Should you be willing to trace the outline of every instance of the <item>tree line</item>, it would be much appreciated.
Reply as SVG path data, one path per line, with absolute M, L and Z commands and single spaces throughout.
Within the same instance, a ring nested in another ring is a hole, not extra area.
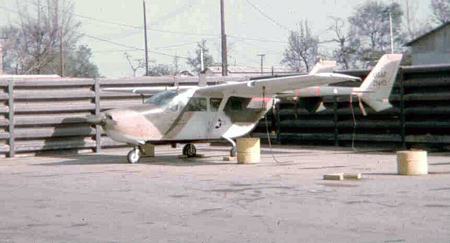
M 1 31 L 3 38 L 3 68 L 5 73 L 14 74 L 58 74 L 62 76 L 81 77 L 88 77 L 92 78 L 101 77 L 98 68 L 90 59 L 92 55 L 91 50 L 87 45 L 82 45 L 78 44 L 79 40 L 82 36 L 79 31 L 81 24 L 73 18 L 74 6 L 71 1 L 57 0 L 35 0 L 28 2 L 32 4 L 16 4 L 17 14 L 17 20 L 1 27 Z
M 325 53 L 320 51 L 320 47 L 322 43 L 318 36 L 312 32 L 307 21 L 301 21 L 299 24 L 299 30 L 291 31 L 288 39 L 289 45 L 284 52 L 284 56 L 282 63 L 290 67 L 293 71 L 300 72 L 308 71 L 313 66 L 320 56 L 330 58 L 334 58 L 343 69 L 358 68 L 367 68 L 373 66 L 380 57 L 384 54 L 390 52 L 391 46 L 390 21 L 392 21 L 394 52 L 404 54 L 403 65 L 411 65 L 411 55 L 408 49 L 402 45 L 432 29 L 434 26 L 444 24 L 450 21 L 450 0 L 431 0 L 431 6 L 433 13 L 430 20 L 422 22 L 418 21 L 414 11 L 423 6 L 418 6 L 418 2 L 411 0 L 405 2 L 410 5 L 406 6 L 406 11 L 397 3 L 386 4 L 380 1 L 368 1 L 354 9 L 353 13 L 347 20 L 336 17 L 330 17 L 330 24 L 327 30 L 332 33 L 333 38 L 327 42 L 334 42 L 338 46 L 330 53 Z M 406 19 L 405 24 L 402 20 Z
M 408 49 L 402 46 L 407 42 L 428 31 L 435 26 L 450 21 L 450 0 L 431 0 L 432 15 L 430 21 L 421 22 L 417 20 L 415 12 L 420 7 L 417 1 L 413 0 L 405 1 L 410 5 L 403 9 L 399 3 L 386 3 L 370 0 L 355 8 L 352 15 L 346 19 L 330 16 L 328 30 L 333 38 L 326 40 L 321 40 L 311 29 L 307 20 L 299 22 L 298 29 L 290 32 L 281 64 L 288 66 L 295 72 L 307 72 L 317 61 L 319 57 L 335 59 L 342 69 L 361 68 L 367 68 L 373 65 L 385 53 L 390 52 L 391 45 L 390 20 L 392 21 L 393 37 L 395 52 L 404 54 L 403 65 L 411 64 L 411 56 Z M 74 19 L 74 8 L 73 3 L 62 0 L 30 0 L 31 4 L 17 4 L 17 10 L 18 20 L 7 25 L 0 27 L 3 34 L 3 68 L 5 73 L 18 74 L 59 74 L 63 76 L 96 78 L 101 76 L 98 67 L 90 60 L 92 55 L 91 49 L 86 45 L 80 45 L 79 40 L 83 35 L 79 31 L 81 23 Z M 205 39 L 198 43 L 193 55 L 186 59 L 186 64 L 196 73 L 201 72 L 201 57 L 203 52 L 204 67 L 221 64 L 215 63 L 210 52 Z M 143 75 L 157 76 L 178 74 L 179 70 L 180 57 L 174 57 L 172 64 L 158 64 L 156 60 L 149 61 L 149 72 Z M 132 58 L 130 54 L 123 53 L 135 77 L 139 69 L 145 69 L 145 62 L 143 58 Z M 336 44 L 336 48 L 330 53 L 323 52 L 321 46 L 330 42 Z

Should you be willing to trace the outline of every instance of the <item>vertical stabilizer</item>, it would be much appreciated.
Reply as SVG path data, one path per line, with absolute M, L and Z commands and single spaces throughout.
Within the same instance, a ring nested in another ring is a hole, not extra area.
M 380 111 L 386 109 L 391 108 L 392 106 L 389 101 L 389 97 L 396 79 L 397 74 L 400 64 L 402 58 L 402 54 L 384 54 L 377 64 L 369 74 L 360 87 L 359 91 L 363 93 L 360 96 L 363 101 L 370 106 L 376 111 Z

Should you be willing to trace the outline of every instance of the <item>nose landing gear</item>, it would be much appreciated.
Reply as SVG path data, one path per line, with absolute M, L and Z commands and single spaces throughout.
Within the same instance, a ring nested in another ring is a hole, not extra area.
M 195 157 L 196 155 L 196 146 L 195 148 L 194 144 L 188 143 L 190 144 L 186 144 L 183 148 L 182 153 L 183 151 L 183 155 L 187 156 L 189 158 Z
M 133 164 L 138 163 L 142 156 L 142 153 L 139 147 L 135 147 L 134 149 L 129 152 L 127 156 L 128 162 Z

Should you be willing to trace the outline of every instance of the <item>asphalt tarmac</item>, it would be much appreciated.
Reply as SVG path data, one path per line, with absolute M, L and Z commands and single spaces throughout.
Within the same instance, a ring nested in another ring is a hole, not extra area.
M 423 176 L 397 176 L 396 152 L 358 151 L 343 149 L 286 146 L 262 149 L 262 163 L 251 165 L 239 165 L 234 161 L 223 161 L 223 157 L 229 154 L 229 147 L 211 147 L 205 145 L 198 147 L 198 153 L 204 154 L 206 158 L 178 159 L 182 148 L 156 147 L 156 158 L 143 158 L 139 164 L 128 164 L 125 157 L 127 150 L 122 149 L 96 154 L 86 154 L 65 156 L 32 157 L 0 159 L 0 242 L 355 242 L 450 242 L 450 153 L 429 154 L 428 160 L 430 174 Z M 362 180 L 324 181 L 323 174 L 340 173 L 362 173 Z

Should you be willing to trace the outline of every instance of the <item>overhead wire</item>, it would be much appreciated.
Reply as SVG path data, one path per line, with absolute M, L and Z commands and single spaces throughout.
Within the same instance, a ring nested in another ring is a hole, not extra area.
M 240 39 L 252 41 L 267 42 L 279 43 L 283 43 L 287 44 L 290 42 L 286 41 L 277 40 L 267 39 L 257 38 L 245 37 L 233 35 L 228 35 L 227 33 L 227 37 L 235 38 Z
M 145 49 L 127 45 L 109 40 L 102 38 L 101 38 L 87 34 L 84 33 L 83 35 L 89 38 L 108 43 L 115 45 L 124 47 L 137 51 L 137 50 L 141 51 L 145 51 Z M 109 21 L 105 21 L 92 18 L 84 16 L 81 17 L 85 18 L 106 23 L 112 24 L 129 27 L 136 28 L 140 28 L 136 26 L 135 26 L 117 23 Z M 149 53 L 177 58 L 185 59 L 189 59 L 186 57 L 176 55 L 172 55 L 160 52 L 148 50 Z M 21 14 L 17 11 L 7 8 L 0 5 L 0 9 L 4 9 L 6 11 L 11 12 L 18 15 Z M 81 15 L 74 14 L 74 16 L 76 16 L 80 17 Z
M 74 17 L 82 18 L 91 21 L 99 22 L 100 23 L 113 25 L 126 28 L 130 28 L 143 31 L 143 27 L 139 26 L 121 23 L 91 17 L 73 13 Z M 187 32 L 174 31 L 149 28 L 148 27 L 147 31 L 162 33 L 166 33 L 178 35 L 194 36 L 209 37 L 213 37 L 217 38 L 218 34 L 207 34 Z M 135 47 L 112 41 L 109 39 L 102 38 L 87 34 L 84 34 L 86 37 L 109 43 L 115 45 L 125 47 L 131 49 L 127 51 L 141 51 L 144 49 Z M 245 37 L 234 35 L 227 35 L 228 37 L 242 40 L 263 42 L 282 43 L 287 44 L 288 42 L 279 40 L 275 40 L 259 38 L 253 38 Z M 198 42 L 190 42 L 188 43 L 183 43 L 171 45 L 163 47 L 157 47 L 154 49 L 168 49 L 174 47 L 178 47 L 196 43 Z M 188 6 L 188 4 L 183 6 L 168 14 L 167 16 L 176 14 L 181 11 Z M 155 51 L 149 51 L 148 52 L 160 55 L 174 57 L 178 56 Z M 18 12 L 7 8 L 6 7 L 0 6 L 4 10 L 18 14 Z M 92 51 L 97 53 L 106 52 L 119 52 L 117 51 Z M 249 1 L 248 1 L 254 8 L 258 10 L 258 7 L 257 7 Z M 275 22 L 277 22 L 268 16 L 265 16 Z M 262 14 L 265 15 L 261 10 L 258 11 Z M 181 57 L 179 58 L 188 59 L 185 57 Z M 29 0 L 24 1 L 30 2 Z
M 130 28 L 141 30 L 145 29 L 144 28 L 143 26 L 139 26 L 127 24 L 111 21 L 101 19 L 82 15 L 74 13 L 73 14 L 74 16 L 92 21 L 95 21 L 101 23 L 113 25 L 121 27 Z M 219 33 L 215 34 L 196 33 L 179 31 L 164 30 L 151 28 L 147 28 L 147 31 L 152 32 L 165 33 L 179 35 L 193 36 L 210 37 L 215 37 L 219 36 Z M 287 44 L 289 42 L 285 41 L 268 39 L 258 38 L 253 38 L 245 37 L 234 35 L 227 35 L 227 37 L 249 40 L 264 42 L 285 43 Z M 18 14 L 16 11 L 10 10 L 10 11 L 14 12 Z M 28 0 L 24 0 L 27 2 L 32 3 Z M 50 6 L 50 7 L 55 8 L 55 7 Z
M 287 31 L 291 31 L 288 28 L 281 24 L 271 17 L 263 12 L 262 10 L 252 3 L 251 4 L 250 0 L 246 0 L 248 4 L 252 6 L 255 10 L 265 17 L 278 26 L 283 29 Z
M 86 37 L 112 44 L 132 49 L 143 51 L 145 51 L 145 49 L 131 46 L 116 42 L 100 38 L 96 37 L 91 35 L 85 34 Z M 172 55 L 164 53 L 153 51 L 148 50 L 149 53 L 153 53 L 155 54 L 167 56 L 171 57 L 185 59 L 189 59 L 186 57 L 176 55 Z
M 188 8 L 190 9 L 192 6 L 193 5 L 198 3 L 191 3 L 193 2 L 197 2 L 197 0 L 190 0 L 188 3 L 168 13 L 164 15 L 159 17 L 157 20 L 152 22 L 148 24 L 149 26 L 156 25 L 167 20 L 168 19 L 172 18 L 186 10 Z

